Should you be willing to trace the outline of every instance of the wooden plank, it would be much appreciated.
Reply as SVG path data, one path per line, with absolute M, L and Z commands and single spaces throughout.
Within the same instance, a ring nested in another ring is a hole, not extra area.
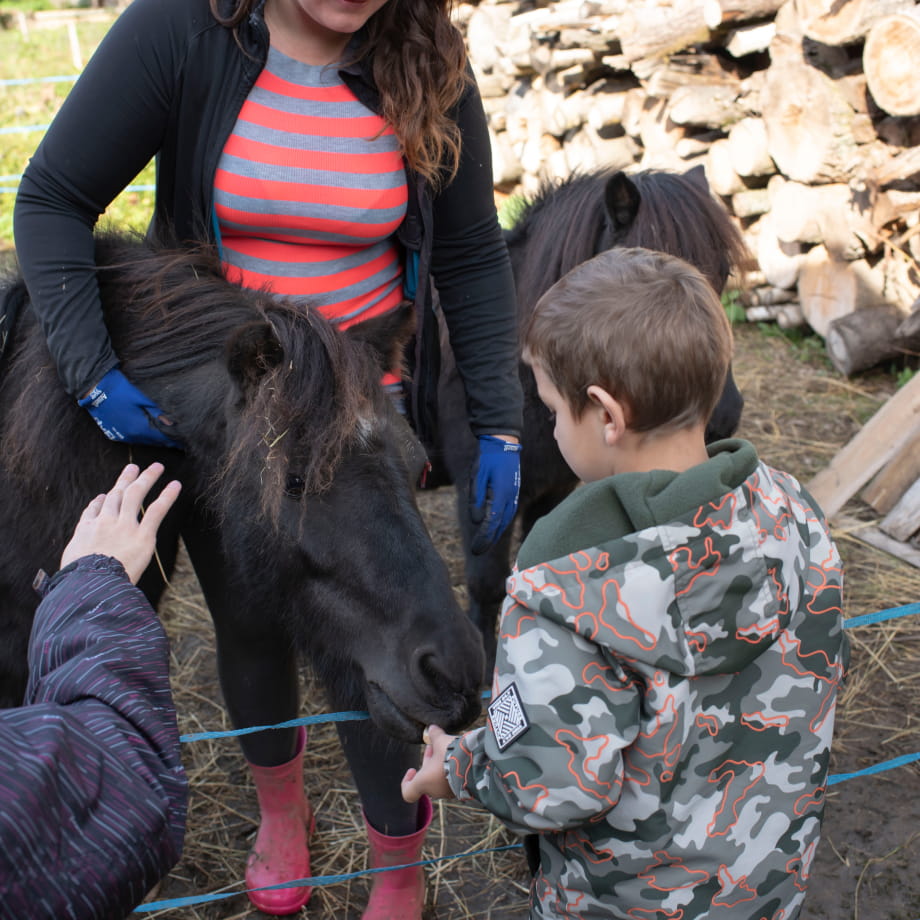
M 905 542 L 920 528 L 920 481 L 916 481 L 907 491 L 882 521 L 879 525 L 881 531 L 895 539 Z
M 912 438 L 906 440 L 894 455 L 865 488 L 860 497 L 876 511 L 883 515 L 888 513 L 912 484 L 920 478 L 920 430 Z
M 828 466 L 813 478 L 807 487 L 829 519 L 833 519 L 851 497 L 857 493 L 895 454 L 904 442 L 920 433 L 920 374 L 918 374 L 888 400 L 849 442 L 841 449 Z
M 72 9 L 50 10 L 35 11 L 29 15 L 29 25 L 34 28 L 58 28 L 64 25 L 76 23 L 101 22 L 113 22 L 120 10 L 110 8 L 90 8 L 86 9 L 74 8 Z
M 902 543 L 881 532 L 877 527 L 862 522 L 847 518 L 841 518 L 836 524 L 841 528 L 845 528 L 849 536 L 918 568 L 920 568 L 920 551 L 908 544 Z

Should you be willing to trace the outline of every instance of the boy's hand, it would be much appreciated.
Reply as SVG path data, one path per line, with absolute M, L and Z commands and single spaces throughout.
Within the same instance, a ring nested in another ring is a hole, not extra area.
M 126 465 L 111 491 L 97 497 L 86 507 L 69 542 L 62 553 L 61 568 L 83 556 L 97 554 L 114 557 L 122 564 L 131 582 L 135 584 L 149 563 L 155 549 L 157 529 L 179 494 L 181 486 L 177 480 L 168 483 L 157 498 L 146 510 L 143 518 L 139 522 L 138 517 L 144 499 L 165 468 L 161 463 L 154 463 L 141 473 L 135 464 Z
M 425 793 L 433 799 L 452 798 L 453 794 L 444 772 L 444 764 L 447 748 L 456 736 L 445 733 L 439 726 L 431 725 L 425 732 L 426 749 L 420 769 L 409 768 L 401 783 L 402 796 L 407 803 L 417 802 Z

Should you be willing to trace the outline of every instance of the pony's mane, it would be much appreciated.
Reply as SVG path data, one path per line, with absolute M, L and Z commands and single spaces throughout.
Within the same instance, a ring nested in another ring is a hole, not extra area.
M 137 382 L 182 373 L 221 354 L 227 337 L 239 326 L 262 318 L 272 298 L 267 292 L 245 290 L 227 281 L 223 276 L 219 259 L 213 247 L 182 248 L 170 242 L 147 243 L 138 237 L 111 232 L 96 238 L 97 273 L 107 329 L 123 366 Z
M 740 229 L 734 224 L 726 209 L 713 197 L 700 179 L 663 170 L 647 170 L 628 174 L 639 190 L 641 201 L 636 219 L 626 232 L 613 241 L 616 246 L 643 247 L 681 257 L 699 269 L 720 294 L 731 271 L 746 269 L 750 259 Z M 607 222 L 603 188 L 616 171 L 606 168 L 573 175 L 561 181 L 545 181 L 506 237 L 510 247 L 521 247 L 515 274 L 520 305 L 527 313 L 543 293 L 572 268 L 598 253 Z
M 266 292 L 242 288 L 224 279 L 219 258 L 213 247 L 179 248 L 162 243 L 150 245 L 122 236 L 104 236 L 97 243 L 98 274 L 109 333 L 126 374 L 143 389 L 146 382 L 176 380 L 213 360 L 228 361 L 229 343 L 242 332 L 269 324 L 278 349 L 269 359 L 257 355 L 258 383 L 228 397 L 238 410 L 228 449 L 214 478 L 217 489 L 233 489 L 260 456 L 263 509 L 275 520 L 292 477 L 305 494 L 317 494 L 327 489 L 347 447 L 359 437 L 361 421 L 373 412 L 375 366 L 364 351 L 314 310 Z M 200 412 L 213 411 L 215 407 L 202 404 Z
M 528 314 L 541 295 L 567 272 L 594 255 L 605 219 L 603 187 L 612 170 L 599 170 L 591 173 L 574 173 L 562 180 L 542 182 L 534 196 L 528 201 L 515 224 L 504 236 L 515 260 L 515 281 L 518 301 L 524 315 Z

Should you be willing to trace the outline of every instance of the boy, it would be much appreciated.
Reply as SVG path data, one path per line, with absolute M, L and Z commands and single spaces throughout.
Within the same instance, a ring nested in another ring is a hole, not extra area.
M 720 394 L 732 351 L 731 329 L 717 297 L 699 272 L 679 259 L 639 249 L 610 250 L 575 268 L 540 299 L 525 333 L 525 358 L 533 370 L 541 398 L 555 417 L 555 436 L 563 455 L 585 484 L 535 526 L 521 546 L 503 612 L 488 724 L 455 739 L 432 725 L 422 767 L 405 775 L 402 795 L 476 799 L 512 830 L 539 836 L 539 865 L 531 888 L 531 917 L 790 919 L 799 914 L 819 835 L 836 699 L 848 659 L 841 619 L 841 566 L 820 511 L 794 478 L 761 464 L 749 442 L 733 439 L 705 447 L 704 424 Z

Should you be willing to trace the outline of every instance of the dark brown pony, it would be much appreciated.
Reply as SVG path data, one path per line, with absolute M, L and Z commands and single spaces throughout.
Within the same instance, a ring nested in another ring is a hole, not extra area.
M 399 738 L 416 741 L 430 721 L 458 728 L 476 718 L 482 655 L 477 634 L 455 603 L 448 575 L 419 514 L 412 485 L 424 460 L 403 420 L 394 411 L 378 385 L 382 355 L 401 348 L 407 315 L 361 326 L 361 339 L 338 332 L 317 313 L 226 282 L 213 251 L 188 252 L 112 237 L 98 240 L 96 261 L 106 324 L 125 373 L 157 402 L 175 423 L 170 432 L 187 446 L 186 452 L 126 446 L 107 441 L 86 413 L 62 389 L 20 278 L 10 278 L 0 291 L 0 317 L 22 307 L 10 335 L 0 383 L 0 687 L 3 705 L 18 704 L 25 684 L 27 639 L 37 599 L 30 585 L 38 568 L 53 572 L 65 541 L 86 501 L 107 488 L 129 458 L 143 464 L 159 458 L 183 484 L 183 499 L 160 529 L 159 563 L 166 574 L 172 570 L 185 517 L 193 505 L 206 508 L 216 523 L 226 565 L 218 588 L 233 595 L 262 632 L 272 632 L 308 652 L 335 706 L 368 710 L 381 728 Z M 151 566 L 141 584 L 155 604 L 165 586 L 158 566 Z
M 630 174 L 606 170 L 577 174 L 559 183 L 545 183 L 521 212 L 513 228 L 506 234 L 517 291 L 519 326 L 526 320 L 539 298 L 568 271 L 600 252 L 613 247 L 642 247 L 678 256 L 697 267 L 720 294 L 732 270 L 747 268 L 749 257 L 740 232 L 723 206 L 710 193 L 701 166 L 682 175 L 654 169 Z M 439 393 L 441 452 L 447 478 L 457 485 L 459 518 L 463 532 L 471 617 L 481 630 L 489 663 L 494 657 L 496 622 L 509 569 L 510 532 L 490 552 L 476 556 L 469 551 L 471 536 L 467 511 L 469 472 L 475 458 L 475 443 L 463 421 L 462 389 L 450 354 L 444 355 Z M 575 488 L 577 481 L 556 447 L 551 418 L 539 399 L 531 371 L 521 363 L 520 374 L 525 396 L 521 488 L 519 512 L 523 535 Z M 743 401 L 730 372 L 725 388 L 706 430 L 709 442 L 733 435 L 740 420 Z

